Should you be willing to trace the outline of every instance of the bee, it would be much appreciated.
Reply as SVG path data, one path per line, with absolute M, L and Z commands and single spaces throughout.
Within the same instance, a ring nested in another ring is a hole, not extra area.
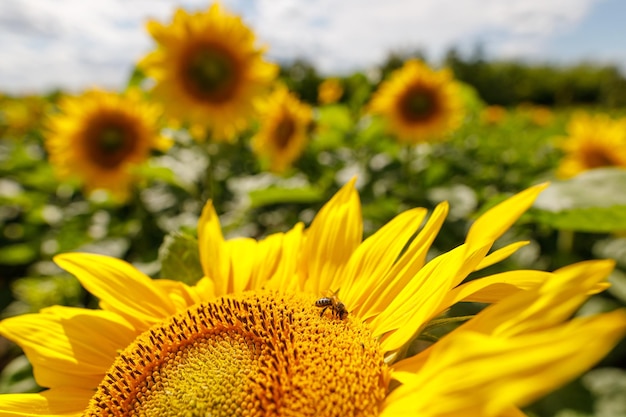
M 329 296 L 323 297 L 315 301 L 315 306 L 323 309 L 320 314 L 321 318 L 327 309 L 331 309 L 333 316 L 338 318 L 341 320 L 345 319 L 348 315 L 349 312 L 346 308 L 344 302 L 340 301 L 335 291 Z

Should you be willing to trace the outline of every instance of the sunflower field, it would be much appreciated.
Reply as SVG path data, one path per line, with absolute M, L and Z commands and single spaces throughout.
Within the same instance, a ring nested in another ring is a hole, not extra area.
M 119 92 L 102 89 L 23 96 L 0 94 L 0 415 L 15 416 L 207 416 L 504 416 L 613 417 L 626 415 L 626 79 L 611 68 L 589 65 L 561 68 L 462 57 L 452 50 L 440 66 L 415 55 L 391 56 L 376 68 L 350 74 L 322 75 L 308 62 L 272 63 L 250 26 L 230 11 L 215 3 L 202 11 L 177 10 L 169 21 L 149 21 L 145 27 L 154 42 Z

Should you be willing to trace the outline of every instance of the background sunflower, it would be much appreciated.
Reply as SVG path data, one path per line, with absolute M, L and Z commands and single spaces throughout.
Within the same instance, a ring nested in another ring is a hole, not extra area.
M 169 143 L 159 135 L 158 121 L 161 107 L 141 100 L 139 94 L 120 95 L 115 93 L 98 90 L 91 90 L 79 96 L 63 98 L 59 105 L 60 112 L 50 117 L 47 124 L 46 147 L 49 153 L 50 162 L 54 165 L 60 178 L 78 178 L 89 192 L 98 189 L 106 189 L 119 199 L 123 200 L 127 197 L 130 186 L 136 178 L 132 168 L 148 160 L 152 148 L 165 149 Z
M 592 115 L 585 113 L 577 113 L 572 117 L 567 126 L 568 136 L 559 139 L 559 145 L 565 154 L 556 173 L 561 177 L 566 178 L 572 177 L 582 172 L 596 168 L 607 167 L 613 167 L 626 168 L 626 118 L 615 119 L 603 114 Z
M 245 25 L 239 17 L 225 12 L 216 2 L 205 12 L 189 13 L 182 9 L 177 11 L 171 24 L 165 25 L 151 20 L 146 27 L 157 43 L 157 49 L 143 58 L 139 65 L 148 76 L 157 80 L 152 92 L 163 103 L 168 114 L 182 121 L 205 127 L 210 138 L 216 140 L 233 140 L 235 134 L 245 129 L 255 114 L 255 101 L 264 95 L 278 71 L 278 67 L 265 61 L 262 56 L 264 51 L 256 46 L 254 33 Z
M 459 126 L 464 115 L 460 86 L 454 81 L 452 73 L 448 70 L 435 71 L 431 69 L 422 62 L 415 60 L 407 60 L 402 68 L 391 74 L 390 78 L 382 83 L 374 94 L 369 105 L 369 109 L 372 113 L 381 115 L 384 119 L 390 132 L 394 133 L 401 142 L 410 143 L 416 143 L 435 139 L 439 139 Z
M 302 102 L 284 86 L 278 86 L 264 104 L 260 119 L 261 123 L 259 130 L 252 139 L 252 149 L 261 159 L 267 159 L 271 170 L 275 172 L 283 172 L 299 157 L 308 141 L 309 129 L 313 114 L 311 107 L 307 104 Z

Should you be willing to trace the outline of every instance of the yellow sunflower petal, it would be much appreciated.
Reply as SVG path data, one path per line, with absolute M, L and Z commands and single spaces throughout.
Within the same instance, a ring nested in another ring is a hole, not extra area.
M 523 290 L 534 288 L 552 277 L 552 273 L 533 270 L 515 270 L 488 276 L 470 281 L 459 286 L 450 291 L 446 296 L 445 304 L 452 305 L 458 302 L 463 301 L 486 303 L 493 303 L 499 301 L 508 296 Z
M 139 328 L 146 328 L 160 319 L 176 313 L 176 307 L 165 291 L 154 284 L 150 278 L 129 264 L 121 260 L 101 255 L 82 253 L 57 255 L 54 260 L 59 266 L 76 276 L 87 290 L 100 299 L 103 306 L 121 315 Z M 141 294 L 141 298 L 134 295 Z
M 153 283 L 167 293 L 169 297 L 172 301 L 177 311 L 183 310 L 194 304 L 195 304 L 203 300 L 202 296 L 195 289 L 195 287 L 191 287 L 179 281 L 163 279 L 153 280 Z
M 45 387 L 60 387 L 64 386 L 83 387 L 87 386 L 94 387 L 98 385 L 119 349 L 132 341 L 137 333 L 131 324 L 115 313 L 105 311 L 56 306 L 42 310 L 40 314 L 31 314 L 10 318 L 0 322 L 0 334 L 15 342 L 22 348 L 34 367 L 34 375 L 38 384 Z
M 406 250 L 400 257 L 386 276 L 380 277 L 369 292 L 364 291 L 365 301 L 357 301 L 356 306 L 363 320 L 377 315 L 387 307 L 420 270 L 423 266 L 429 249 L 444 221 L 448 211 L 448 203 L 441 203 L 434 210 L 426 224 Z
M 154 20 L 148 20 L 145 26 L 147 31 L 157 42 L 162 43 L 168 43 L 170 38 L 170 32 L 167 31 L 165 26 L 159 22 Z
M 605 260 L 581 262 L 556 271 L 542 285 L 524 292 L 520 292 L 511 297 L 504 302 L 492 305 L 477 315 L 474 319 L 457 330 L 470 329 L 481 332 L 502 335 L 512 335 L 556 325 L 571 316 L 589 296 L 598 284 L 606 280 L 614 266 L 614 261 Z
M 227 275 L 228 281 L 226 289 L 226 293 L 236 293 L 241 292 L 249 288 L 250 281 L 255 264 L 256 256 L 257 241 L 250 238 L 236 238 L 225 242 L 225 258 L 230 260 L 229 267 Z
M 516 407 L 509 407 L 497 415 L 497 417 L 527 417 L 527 415 L 518 408 Z
M 349 291 L 342 291 L 342 300 L 353 306 L 352 311 L 362 317 L 368 317 L 372 315 L 373 304 L 375 299 L 379 299 L 381 295 L 378 291 L 378 287 L 386 284 L 384 277 L 392 267 L 415 232 L 422 222 L 426 214 L 426 210 L 420 208 L 407 211 L 397 216 L 375 233 L 364 241 L 355 251 L 349 260 L 344 270 L 339 273 L 341 281 L 337 283 L 339 288 L 347 288 Z
M 207 277 L 203 277 L 203 278 L 199 280 L 193 288 L 200 298 L 204 300 L 209 300 L 216 297 L 215 287 L 214 283 L 211 279 Z
M 502 338 L 469 332 L 443 339 L 436 344 L 428 362 L 411 381 L 392 392 L 386 399 L 385 410 L 386 415 L 400 415 L 441 416 L 465 415 L 482 409 L 482 416 L 499 416 L 513 405 L 523 406 L 569 380 L 598 361 L 623 336 L 626 329 L 626 314 L 623 310 L 594 317 L 579 319 L 560 327 L 511 338 Z
M 511 271 L 471 281 L 451 291 L 442 304 L 451 304 L 462 300 L 467 301 L 489 302 L 502 301 L 485 309 L 471 320 L 449 334 L 450 338 L 457 333 L 471 331 L 502 336 L 509 336 L 557 325 L 572 315 L 575 309 L 602 285 L 614 265 L 613 261 L 586 261 L 566 267 L 552 273 L 540 271 Z M 402 360 L 394 364 L 396 378 L 401 380 L 419 372 L 433 349 L 427 349 L 419 354 Z
M 215 291 L 217 295 L 226 294 L 227 290 L 230 265 L 230 259 L 227 255 L 227 251 L 218 216 L 211 201 L 208 201 L 203 208 L 198 225 L 198 240 L 200 255 L 200 259 L 205 276 L 213 280 L 215 287 Z
M 476 268 L 476 270 L 480 270 L 499 262 L 507 258 L 517 251 L 520 248 L 529 244 L 529 241 L 522 241 L 518 242 L 515 242 L 497 250 L 485 257 L 479 264 Z
M 296 273 L 304 235 L 304 225 L 300 222 L 283 236 L 283 244 L 281 258 L 276 270 L 268 280 L 267 287 L 279 290 L 285 292 L 291 292 L 300 291 L 304 286 L 304 277 L 300 276 Z
M 284 234 L 275 234 L 259 242 L 249 238 L 241 238 L 225 241 L 222 234 L 219 219 L 211 202 L 207 202 L 203 210 L 198 224 L 198 234 L 201 262 L 205 275 L 213 281 L 215 295 L 220 295 L 258 288 L 266 283 L 277 269 L 281 260 L 285 258 L 282 254 Z
M 60 387 L 44 391 L 39 393 L 27 394 L 5 394 L 0 397 L 0 415 L 8 417 L 13 416 L 69 417 L 81 417 L 94 391 L 91 389 Z
M 253 263 L 250 274 L 250 279 L 247 289 L 258 289 L 263 287 L 277 274 L 281 273 L 279 271 L 281 263 L 285 261 L 287 257 L 293 257 L 294 254 L 286 254 L 284 253 L 287 248 L 285 241 L 288 235 L 281 233 L 277 233 L 271 235 L 264 239 L 258 242 L 253 253 Z M 237 252 L 233 252 L 235 256 L 240 256 Z M 296 270 L 294 266 L 291 274 Z
M 306 231 L 302 254 L 302 266 L 304 275 L 309 278 L 306 282 L 308 292 L 320 294 L 329 291 L 336 291 L 340 278 L 338 272 L 344 265 L 361 242 L 362 236 L 362 222 L 360 200 L 354 186 L 356 178 L 354 178 L 340 189 L 322 208 L 318 213 L 310 226 Z
M 385 352 L 398 349 L 412 337 L 419 328 L 447 307 L 442 304 L 446 294 L 459 278 L 459 274 L 465 274 L 482 259 L 488 247 L 486 246 L 470 254 L 466 245 L 462 245 L 434 259 L 425 265 L 419 272 L 387 307 L 384 311 L 372 320 L 371 325 L 374 334 L 382 335 L 392 330 L 397 330 L 381 340 L 381 346 Z
M 475 245 L 482 245 L 485 241 L 489 241 L 493 242 L 509 229 L 514 222 L 532 205 L 538 194 L 546 188 L 549 184 L 543 183 L 529 188 L 509 198 L 501 203 L 490 209 L 478 218 L 472 225 L 467 235 L 466 242 L 471 247 Z
M 506 297 L 522 290 L 526 290 L 534 288 L 553 277 L 553 273 L 534 270 L 516 270 L 497 274 L 470 281 L 459 286 L 450 291 L 447 295 L 448 300 L 445 302 L 451 305 L 461 301 L 487 303 L 494 303 L 499 301 Z M 598 282 L 587 291 L 587 295 L 598 293 L 604 290 L 610 286 L 608 282 Z

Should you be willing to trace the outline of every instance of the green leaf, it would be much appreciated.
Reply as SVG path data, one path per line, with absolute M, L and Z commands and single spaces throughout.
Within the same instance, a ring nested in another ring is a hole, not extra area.
M 5 312 L 10 312 L 10 315 L 33 313 L 37 312 L 46 307 L 54 305 L 77 306 L 81 304 L 82 288 L 78 280 L 74 277 L 62 275 L 64 276 L 48 276 L 20 278 L 14 281 L 12 285 L 12 289 L 16 302 L 10 305 Z
M 33 246 L 26 243 L 19 243 L 10 245 L 0 248 L 0 264 L 9 265 L 18 265 L 27 264 L 35 260 L 38 254 L 36 249 Z
M 613 168 L 601 168 L 585 172 L 570 180 L 556 182 L 540 194 L 534 205 L 533 217 L 536 221 L 547 224 L 555 228 L 577 231 L 594 232 L 612 232 L 626 229 L 626 171 Z
M 470 85 L 457 80 L 457 84 L 460 88 L 461 96 L 465 105 L 467 109 L 472 111 L 476 111 L 481 108 L 484 104 L 480 97 L 479 93 L 474 87 Z
M 319 113 L 319 124 L 327 127 L 345 132 L 350 130 L 354 124 L 349 110 L 345 105 L 337 104 L 324 106 L 318 109 Z
M 5 366 L 0 375 L 0 392 L 5 393 L 24 393 L 41 391 L 41 389 L 35 382 L 32 372 L 32 367 L 27 358 L 23 354 L 14 359 Z
M 161 273 L 162 277 L 183 282 L 187 284 L 194 284 L 204 275 L 200 261 L 198 245 L 197 239 L 193 236 L 185 233 L 174 232 L 166 236 L 159 250 L 159 257 L 162 266 Z
M 146 80 L 146 75 L 143 70 L 138 67 L 135 67 L 132 72 L 127 82 L 127 89 L 141 87 L 142 83 Z
M 255 190 L 250 192 L 249 196 L 252 208 L 256 208 L 274 204 L 287 203 L 311 203 L 321 201 L 325 194 L 320 190 L 316 188 L 309 187 L 291 188 L 271 187 L 263 190 Z
M 578 209 L 568 210 L 555 213 L 543 211 L 533 213 L 534 220 L 540 223 L 546 224 L 554 228 L 581 232 L 602 233 L 607 233 L 626 230 L 626 207 L 622 206 L 616 206 L 611 208 L 600 208 Z
M 143 178 L 153 181 L 161 181 L 170 185 L 181 186 L 174 172 L 170 168 L 156 165 L 151 163 L 148 163 L 135 167 L 135 172 L 139 174 Z
M 609 278 L 609 282 L 611 283 L 611 287 L 609 287 L 607 291 L 617 298 L 623 303 L 626 304 L 626 274 L 622 271 L 615 269 L 611 274 Z
M 318 113 L 317 124 L 315 131 L 315 139 L 310 144 L 311 149 L 318 153 L 320 150 L 335 149 L 345 145 L 347 138 L 355 125 L 349 110 L 345 105 L 337 104 L 332 105 L 322 106 L 317 109 Z

